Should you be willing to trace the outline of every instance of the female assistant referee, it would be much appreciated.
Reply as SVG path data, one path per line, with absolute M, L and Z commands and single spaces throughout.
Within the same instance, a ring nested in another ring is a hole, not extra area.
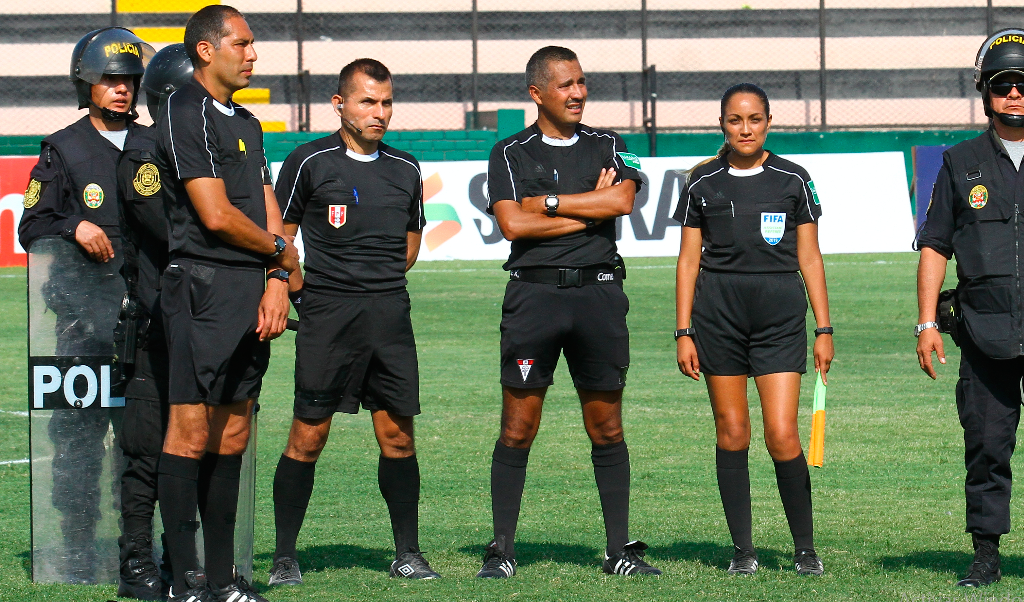
M 751 432 L 747 394 L 747 377 L 753 377 L 760 397 L 767 449 L 774 461 L 778 487 L 794 541 L 794 563 L 798 574 L 821 575 L 824 568 L 814 549 L 810 477 L 798 434 L 797 421 L 801 376 L 806 370 L 806 288 L 817 325 L 813 350 L 815 370 L 825 378 L 834 355 L 824 268 L 818 242 L 817 220 L 822 212 L 812 182 L 804 169 L 763 148 L 772 119 L 767 94 L 758 86 L 744 82 L 730 87 L 722 97 L 720 122 L 726 141 L 717 156 L 693 168 L 674 216 L 683 226 L 677 269 L 677 361 L 682 373 L 698 381 L 703 370 L 714 414 L 717 437 L 716 462 L 719 488 L 735 552 L 728 570 L 729 574 L 753 574 L 759 566 L 753 545 L 748 454 Z

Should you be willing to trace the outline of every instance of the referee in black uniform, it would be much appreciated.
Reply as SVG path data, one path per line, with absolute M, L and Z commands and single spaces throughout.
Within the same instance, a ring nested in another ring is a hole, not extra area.
M 627 538 L 630 479 L 629 457 L 621 422 L 621 402 L 629 361 L 626 295 L 621 288 L 625 269 L 615 249 L 615 218 L 631 213 L 635 194 L 641 184 L 638 158 L 628 153 L 622 139 L 613 132 L 593 129 L 580 123 L 587 96 L 585 77 L 574 51 L 550 45 L 535 52 L 525 70 L 530 94 L 539 109 L 536 124 L 500 142 L 492 149 L 488 171 L 489 206 L 504 236 L 512 242 L 510 258 L 503 267 L 511 273 L 502 309 L 501 336 L 501 381 L 503 388 L 502 430 L 493 452 L 491 483 L 494 539 L 487 547 L 479 578 L 508 578 L 516 573 L 514 542 L 530 448 L 538 430 L 545 393 L 551 384 L 560 353 L 564 354 L 582 405 L 584 424 L 593 444 L 592 457 L 608 537 L 603 570 L 611 574 L 661 574 L 642 559 L 647 545 Z
M 338 132 L 299 147 L 288 156 L 280 172 L 276 189 L 287 233 L 293 237 L 301 226 L 306 256 L 304 281 L 297 270 L 290 285 L 301 318 L 296 343 L 294 418 L 287 445 L 275 474 L 274 493 L 277 545 L 269 585 L 296 585 L 302 583 L 295 544 L 312 492 L 316 462 L 325 446 L 334 412 L 358 413 L 360 405 L 369 411 L 380 450 L 377 481 L 389 509 L 396 549 L 390 576 L 418 579 L 438 578 L 418 549 L 419 468 L 414 446 L 413 417 L 420 413 L 417 360 L 405 274 L 416 261 L 424 224 L 421 176 L 416 159 L 381 142 L 392 114 L 392 74 L 380 61 L 363 58 L 346 65 L 340 72 L 338 91 L 331 101 L 342 122 Z
M 734 557 L 727 571 L 731 574 L 755 574 L 759 564 L 753 545 L 748 454 L 751 432 L 747 394 L 748 376 L 755 379 L 763 411 L 765 443 L 774 462 L 778 486 L 795 545 L 794 567 L 800 575 L 822 575 L 823 566 L 814 549 L 810 478 L 797 427 L 801 375 L 807 370 L 805 285 L 819 329 L 815 329 L 814 364 L 824 380 L 834 355 L 824 268 L 818 244 L 817 221 L 822 213 L 812 181 L 803 168 L 763 148 L 771 121 L 768 97 L 760 87 L 745 82 L 728 88 L 722 98 L 720 124 L 727 141 L 717 156 L 692 169 L 674 216 L 683 226 L 677 273 L 677 354 L 680 371 L 696 381 L 703 370 L 714 413 L 717 437 L 716 462 L 720 492 L 734 547 Z
M 157 164 L 166 187 L 170 261 L 163 274 L 161 299 L 169 356 L 169 424 L 159 465 L 158 495 L 174 573 L 173 600 L 192 601 L 259 602 L 263 601 L 233 569 L 234 533 L 242 455 L 247 447 L 252 412 L 269 362 L 269 342 L 284 330 L 288 314 L 287 277 L 298 265 L 297 251 L 286 240 L 263 149 L 261 124 L 251 113 L 231 101 L 232 94 L 248 85 L 256 57 L 252 34 L 243 16 L 234 8 L 214 4 L 192 15 L 185 29 L 185 47 L 195 69 L 194 79 L 171 95 L 158 122 Z M 202 516 L 205 551 L 205 576 L 199 572 L 195 549 L 196 509 Z

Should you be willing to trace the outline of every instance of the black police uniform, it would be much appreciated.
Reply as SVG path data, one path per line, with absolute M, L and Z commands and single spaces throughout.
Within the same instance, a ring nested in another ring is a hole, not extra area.
M 696 332 L 694 340 L 702 370 L 711 375 L 760 375 L 782 372 L 806 373 L 806 299 L 797 256 L 796 226 L 817 221 L 822 211 L 810 177 L 802 167 L 770 153 L 760 168 L 746 170 L 731 169 L 724 155 L 692 170 L 673 217 L 685 227 L 701 228 L 703 246 L 691 320 Z
M 261 123 L 250 112 L 233 102 L 229 107 L 219 104 L 195 79 L 169 96 L 158 129 L 156 164 L 164 180 L 168 221 L 170 261 L 163 274 L 160 300 L 169 352 L 169 403 L 228 404 L 258 397 L 270 354 L 269 342 L 260 342 L 255 330 L 258 320 L 258 308 L 264 291 L 267 256 L 230 245 L 208 230 L 200 219 L 185 190 L 184 180 L 192 178 L 222 178 L 230 203 L 264 230 L 267 224 L 264 186 L 272 183 L 263 148 Z
M 117 166 L 118 196 L 122 213 L 122 229 L 124 254 L 124 275 L 129 295 L 129 313 L 124 319 L 134 321 L 136 334 L 134 362 L 127 371 L 126 402 L 120 443 L 126 459 L 125 471 L 122 476 L 122 508 L 123 530 L 128 541 L 141 534 L 151 537 L 154 508 L 157 497 L 157 466 L 167 425 L 168 411 L 168 356 L 160 306 L 160 277 L 168 262 L 167 222 L 164 205 L 164 186 L 155 163 L 156 129 L 142 127 L 125 146 Z
M 59 236 L 75 244 L 75 231 L 83 220 L 103 228 L 115 251 L 114 263 L 122 261 L 116 192 L 116 163 L 121 150 L 101 135 L 86 116 L 42 140 L 40 159 L 31 172 L 19 234 L 21 245 L 30 252 L 32 241 L 44 236 Z M 62 525 L 70 563 L 74 572 L 76 562 L 89 579 L 90 565 L 95 554 L 93 539 L 96 523 L 100 517 L 100 477 L 105 450 L 103 440 L 112 421 L 118 437 L 122 413 L 119 409 L 54 410 L 48 425 L 48 433 L 55 446 L 52 464 L 54 487 L 52 494 L 53 505 L 63 514 Z M 77 354 L 110 355 L 112 349 L 97 345 L 87 334 L 90 325 L 81 312 L 64 313 L 61 307 L 51 307 L 57 315 L 57 354 L 62 355 Z M 123 286 L 113 282 L 119 276 L 111 269 L 111 285 L 89 282 L 88 290 L 111 292 L 108 298 L 90 303 L 110 303 L 113 308 L 120 304 Z M 126 144 L 138 135 L 141 127 L 129 122 Z M 115 504 L 119 497 L 116 483 L 111 483 Z M 54 299 L 68 296 L 62 291 L 52 291 Z M 73 287 L 73 280 L 61 278 L 65 285 Z
M 418 368 L 406 276 L 408 232 L 422 230 L 424 223 L 421 176 L 417 161 L 410 155 L 381 143 L 374 155 L 360 155 L 348 150 L 338 133 L 301 145 L 288 156 L 279 174 L 276 191 L 285 222 L 300 224 L 305 251 L 305 272 L 300 325 L 296 336 L 295 393 L 294 416 L 309 419 L 325 418 L 337 411 L 357 414 L 360 405 L 369 410 L 385 409 L 404 416 L 419 415 Z
M 979 535 L 1000 535 L 1010 531 L 1011 461 L 1021 407 L 1021 383 L 1024 372 L 1024 320 L 1021 290 L 1022 243 L 1024 232 L 1019 224 L 1024 207 L 1024 171 L 1018 171 L 992 128 L 979 137 L 960 143 L 944 152 L 943 163 L 934 187 L 925 223 L 917 236 L 917 248 L 929 247 L 948 259 L 956 256 L 958 281 L 957 294 L 962 316 L 958 329 L 962 355 L 956 397 L 960 420 L 964 429 L 966 480 L 966 532 Z
M 575 387 L 584 390 L 618 390 L 624 388 L 629 362 L 628 330 L 625 322 L 629 304 L 621 285 L 625 270 L 617 254 L 615 220 L 608 220 L 588 230 L 548 239 L 512 240 L 510 257 L 503 267 L 511 272 L 502 308 L 501 337 L 501 385 L 527 389 L 551 386 L 560 351 L 564 353 Z M 497 201 L 555 194 L 577 194 L 593 191 L 602 168 L 616 169 L 616 183 L 633 179 L 638 191 L 643 183 L 638 170 L 625 162 L 635 163 L 619 135 L 580 124 L 569 141 L 546 138 L 536 124 L 498 143 L 491 151 L 488 169 L 489 213 Z

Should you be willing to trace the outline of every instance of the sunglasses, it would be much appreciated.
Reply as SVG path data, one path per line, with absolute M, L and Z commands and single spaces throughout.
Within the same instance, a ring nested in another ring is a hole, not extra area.
M 1000 82 L 994 82 L 990 84 L 989 88 L 992 94 L 996 96 L 1003 97 L 1009 95 L 1012 89 L 1016 88 L 1021 95 L 1024 95 L 1024 81 L 1020 82 L 998 81 Z

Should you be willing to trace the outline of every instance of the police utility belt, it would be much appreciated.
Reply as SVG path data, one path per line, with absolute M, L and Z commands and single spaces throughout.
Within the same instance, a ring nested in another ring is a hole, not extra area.
M 625 270 L 623 266 L 604 266 L 595 268 L 520 268 L 511 270 L 509 274 L 511 281 L 517 281 L 544 284 L 553 284 L 560 288 L 569 288 L 600 284 L 618 284 L 621 288 L 621 283 L 625 278 Z

